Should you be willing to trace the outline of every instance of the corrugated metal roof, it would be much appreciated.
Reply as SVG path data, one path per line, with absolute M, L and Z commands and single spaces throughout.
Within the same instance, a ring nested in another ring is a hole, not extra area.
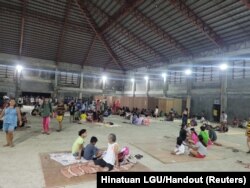
M 20 47 L 22 48 L 20 55 L 50 60 L 93 66 L 111 69 L 121 69 L 120 63 L 127 70 L 153 66 L 158 63 L 167 63 L 172 59 L 188 56 L 195 55 L 208 50 L 219 48 L 212 34 L 207 31 L 209 27 L 212 31 L 223 40 L 223 47 L 242 41 L 246 41 L 250 40 L 250 11 L 246 5 L 240 1 L 234 0 L 213 0 L 215 1 L 205 0 L 201 1 L 197 0 L 149 0 L 145 1 L 137 0 L 84 0 L 77 0 L 83 10 L 87 9 L 91 18 L 97 27 L 94 31 L 88 20 L 74 0 L 52 0 L 48 1 L 36 0 L 0 0 L 0 53 L 5 53 L 19 55 Z M 196 18 L 204 24 L 206 30 L 202 30 L 202 26 L 196 24 L 191 18 L 187 16 L 187 10 L 193 12 Z M 23 43 L 24 44 L 20 45 L 21 39 L 22 18 L 24 18 Z M 96 37 L 96 32 L 104 38 L 104 42 L 98 37 Z M 183 9 L 175 6 L 175 3 L 180 3 Z M 187 49 L 185 54 L 180 48 Z

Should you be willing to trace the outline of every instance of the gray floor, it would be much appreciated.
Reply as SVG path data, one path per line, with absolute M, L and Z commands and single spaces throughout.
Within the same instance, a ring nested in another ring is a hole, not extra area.
M 139 153 L 144 156 L 140 162 L 154 171 L 250 171 L 237 163 L 236 160 L 241 160 L 245 162 L 250 162 L 249 158 L 250 156 L 246 154 L 247 149 L 246 142 L 246 138 L 244 135 L 244 130 L 236 128 L 231 128 L 229 132 L 224 134 L 218 134 L 218 140 L 225 141 L 235 144 L 240 151 L 238 152 L 232 152 L 231 148 L 218 149 L 214 145 L 208 152 L 216 152 L 224 155 L 223 159 L 207 161 L 199 160 L 192 162 L 177 163 L 173 161 L 173 164 L 164 164 L 130 144 L 131 143 L 159 141 L 173 142 L 174 138 L 178 135 L 180 121 L 168 123 L 153 119 L 150 127 L 138 127 L 122 123 L 125 120 L 117 116 L 113 116 L 105 120 L 107 121 L 111 121 L 121 125 L 121 127 L 109 128 L 98 126 L 89 125 L 70 124 L 68 117 L 65 118 L 64 123 L 64 129 L 61 133 L 54 132 L 57 127 L 55 118 L 51 123 L 52 132 L 49 136 L 41 134 L 41 117 L 29 117 L 31 128 L 27 129 L 19 130 L 15 132 L 15 148 L 8 148 L 0 147 L 0 162 L 1 166 L 0 171 L 0 188 L 10 188 L 14 187 L 25 188 L 40 188 L 45 187 L 44 179 L 39 157 L 39 153 L 70 150 L 72 143 L 77 136 L 77 132 L 82 128 L 87 128 L 88 134 L 89 136 L 87 140 L 93 135 L 97 136 L 99 140 L 98 145 L 100 147 L 106 146 L 107 142 L 107 135 L 112 132 L 117 134 L 118 140 L 120 146 L 129 146 L 130 150 L 135 154 Z M 80 185 L 68 186 L 66 188 L 87 187 L 96 187 L 96 182 L 91 182 Z M 5 136 L 2 131 L 0 134 L 0 143 L 2 146 L 5 142 Z

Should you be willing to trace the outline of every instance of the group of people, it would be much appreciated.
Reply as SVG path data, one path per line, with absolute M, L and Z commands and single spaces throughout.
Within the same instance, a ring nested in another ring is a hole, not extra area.
M 187 152 L 192 156 L 198 158 L 205 158 L 207 154 L 207 147 L 214 144 L 219 146 L 222 145 L 216 142 L 217 138 L 217 134 L 216 133 L 213 129 L 211 125 L 205 124 L 200 127 L 200 130 L 199 135 L 196 131 L 194 127 L 189 127 L 189 128 L 184 125 L 183 124 L 179 133 L 179 137 L 177 139 L 176 147 L 173 153 L 174 154 L 178 155 L 183 154 L 186 152 L 186 148 L 190 149 Z
M 104 168 L 103 171 L 111 171 L 114 167 L 115 166 L 119 166 L 120 162 L 119 159 L 119 155 L 122 156 L 120 150 L 119 152 L 119 147 L 116 141 L 116 135 L 112 133 L 108 135 L 108 146 L 106 152 L 105 152 L 99 149 L 95 146 L 98 140 L 97 137 L 93 136 L 91 137 L 90 142 L 89 144 L 84 147 L 86 136 L 87 138 L 87 130 L 85 129 L 81 129 L 78 134 L 78 138 L 75 141 L 72 146 L 72 155 L 78 160 L 79 160 L 83 157 L 84 159 L 89 160 L 89 164 L 96 165 Z

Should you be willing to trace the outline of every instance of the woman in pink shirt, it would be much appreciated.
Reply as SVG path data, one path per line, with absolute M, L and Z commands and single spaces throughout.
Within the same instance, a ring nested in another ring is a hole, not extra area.
M 199 139 L 198 140 L 198 136 L 194 128 L 191 128 L 190 131 L 191 131 L 190 136 L 188 141 L 190 142 L 188 143 L 196 144 L 197 143 Z

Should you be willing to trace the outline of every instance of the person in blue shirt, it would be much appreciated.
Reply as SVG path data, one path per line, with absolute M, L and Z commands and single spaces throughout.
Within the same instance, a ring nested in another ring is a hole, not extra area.
M 4 109 L 0 115 L 0 120 L 4 115 L 3 126 L 3 130 L 6 134 L 6 138 L 7 144 L 4 145 L 4 147 L 11 146 L 9 147 L 14 147 L 13 140 L 13 133 L 15 129 L 15 127 L 16 129 L 18 122 L 20 127 L 22 124 L 22 120 L 20 110 L 17 106 L 16 108 L 16 103 L 14 98 L 11 98 L 9 102 L 9 106 Z
M 87 160 L 94 160 L 100 157 L 102 153 L 101 150 L 100 150 L 95 146 L 98 140 L 97 137 L 93 136 L 92 138 L 91 136 L 90 142 L 84 149 L 84 155 L 83 157 Z

